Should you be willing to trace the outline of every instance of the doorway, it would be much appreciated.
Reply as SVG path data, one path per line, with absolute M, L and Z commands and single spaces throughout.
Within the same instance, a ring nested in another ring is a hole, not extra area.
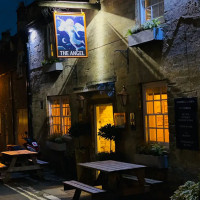
M 115 143 L 114 141 L 110 141 L 103 138 L 99 136 L 98 137 L 99 128 L 107 124 L 111 124 L 112 125 L 114 124 L 113 115 L 113 105 L 111 104 L 103 104 L 99 105 L 96 105 L 95 108 L 95 116 L 96 134 L 95 138 L 96 142 L 96 153 L 109 152 L 115 152 Z

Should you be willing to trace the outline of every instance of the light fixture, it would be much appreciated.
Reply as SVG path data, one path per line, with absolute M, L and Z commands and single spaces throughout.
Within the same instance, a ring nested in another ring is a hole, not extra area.
M 82 109 L 84 108 L 84 103 L 85 99 L 82 95 L 78 95 L 77 101 L 79 102 L 79 108 Z
M 128 97 L 128 92 L 127 94 L 126 89 L 124 85 L 123 86 L 123 90 L 122 88 L 121 92 L 118 93 L 118 95 L 120 98 L 122 106 L 126 106 Z

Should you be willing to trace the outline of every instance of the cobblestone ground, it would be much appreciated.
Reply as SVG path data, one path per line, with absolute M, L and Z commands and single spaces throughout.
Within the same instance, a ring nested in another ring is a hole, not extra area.
M 13 174 L 11 181 L 5 184 L 4 183 L 0 183 L 0 200 L 71 200 L 73 196 L 74 192 L 74 190 L 64 191 L 63 185 L 62 183 L 65 179 L 62 178 L 55 175 L 53 170 L 45 170 L 44 175 L 44 179 L 38 179 L 35 177 L 29 175 L 31 174 Z M 158 190 L 157 189 L 155 190 L 151 193 L 145 195 L 126 198 L 126 200 L 167 200 L 169 199 L 168 194 L 162 192 L 163 188 Z M 83 192 L 82 194 L 81 192 L 81 200 L 89 200 L 92 198 L 88 194 Z

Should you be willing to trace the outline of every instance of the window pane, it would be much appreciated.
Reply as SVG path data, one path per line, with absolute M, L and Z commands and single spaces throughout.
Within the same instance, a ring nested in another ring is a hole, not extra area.
M 153 116 L 149 116 L 149 127 L 154 128 L 156 128 L 156 120 L 155 115 L 151 115 Z
M 160 142 L 164 142 L 164 134 L 163 129 L 157 129 L 157 141 Z
M 164 128 L 168 128 L 169 127 L 168 122 L 168 115 L 164 115 Z
M 167 100 L 163 100 L 162 103 L 162 112 L 163 114 L 167 114 L 168 112 L 168 107 Z
M 163 115 L 157 115 L 156 117 L 157 121 L 156 122 L 157 124 L 157 128 L 163 128 Z
M 147 89 L 146 92 L 146 100 L 148 101 L 153 100 L 153 90 L 151 89 Z
M 153 114 L 153 102 L 147 102 L 147 114 Z
M 160 94 L 154 94 L 154 100 L 160 100 Z
M 167 99 L 167 94 L 163 94 L 161 95 L 162 99 Z
M 150 141 L 156 141 L 156 129 L 149 129 L 150 139 Z
M 154 113 L 156 114 L 160 114 L 161 112 L 161 102 L 159 101 L 154 101 Z
M 165 142 L 169 143 L 169 130 L 167 129 L 163 130 L 165 131 Z

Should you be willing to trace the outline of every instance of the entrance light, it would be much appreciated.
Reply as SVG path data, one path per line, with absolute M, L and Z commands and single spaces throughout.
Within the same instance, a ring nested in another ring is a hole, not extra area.
M 121 92 L 118 93 L 118 95 L 120 98 L 122 106 L 126 106 L 128 98 L 128 92 L 127 94 L 126 89 L 124 85 L 123 86 L 123 90 L 122 88 Z

